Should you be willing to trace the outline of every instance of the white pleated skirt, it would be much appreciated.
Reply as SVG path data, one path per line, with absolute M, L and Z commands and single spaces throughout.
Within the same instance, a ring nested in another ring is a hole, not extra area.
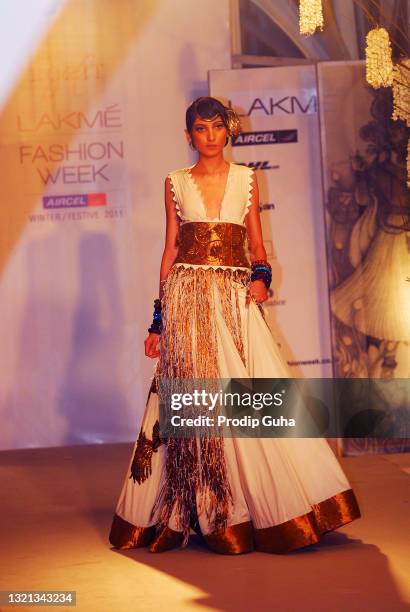
M 209 548 L 219 553 L 232 554 L 258 550 L 283 553 L 317 542 L 324 533 L 360 517 L 357 501 L 347 478 L 327 441 L 321 438 L 230 438 L 222 440 L 227 474 L 232 494 L 230 501 L 226 528 L 216 530 L 198 495 L 194 528 L 204 539 Z M 214 331 L 216 335 L 218 372 L 220 378 L 290 378 L 288 366 L 264 318 L 262 309 L 253 301 L 245 308 L 247 289 L 245 283 L 229 277 L 230 272 L 220 269 L 218 274 L 225 275 L 224 287 L 231 287 L 230 302 L 237 316 L 229 322 L 221 300 L 221 283 L 214 282 L 215 269 L 198 270 L 196 266 L 180 266 L 176 263 L 170 271 L 168 284 L 181 282 L 182 274 L 193 275 L 196 289 L 201 289 L 198 274 L 205 280 L 213 303 Z M 161 507 L 151 514 L 158 496 L 166 481 L 167 444 L 161 443 L 150 450 L 149 475 L 139 483 L 130 477 L 138 446 L 138 439 L 135 444 L 113 519 L 109 541 L 117 548 L 148 546 L 151 551 L 157 552 L 180 546 L 183 540 L 176 508 L 169 518 L 166 530 L 157 531 Z M 151 443 L 159 416 L 159 398 L 155 388 L 151 386 L 140 431 L 144 433 L 146 442 Z M 240 326 L 242 346 L 240 351 L 232 333 L 232 321 Z M 226 285 L 226 275 L 233 281 Z

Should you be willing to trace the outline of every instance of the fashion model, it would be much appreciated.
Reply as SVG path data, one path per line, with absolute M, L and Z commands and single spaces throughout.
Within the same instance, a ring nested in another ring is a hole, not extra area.
M 356 496 L 327 441 L 321 438 L 261 438 L 219 437 L 161 438 L 159 424 L 159 392 L 161 379 L 291 378 L 289 369 L 264 318 L 262 303 L 267 299 L 272 273 L 263 244 L 259 209 L 258 186 L 255 172 L 246 166 L 226 161 L 222 153 L 231 136 L 240 132 L 239 118 L 233 110 L 212 97 L 200 97 L 186 111 L 186 138 L 198 154 L 197 164 L 170 172 L 165 181 L 166 236 L 161 265 L 159 297 L 154 303 L 154 318 L 145 342 L 145 355 L 158 358 L 140 430 L 115 512 L 109 538 L 113 546 L 121 549 L 147 546 L 152 553 L 186 546 L 192 529 L 199 534 L 206 545 L 216 553 L 235 554 L 256 550 L 272 553 L 285 553 L 317 542 L 321 535 L 360 517 Z M 249 244 L 250 264 L 245 249 L 246 238 Z

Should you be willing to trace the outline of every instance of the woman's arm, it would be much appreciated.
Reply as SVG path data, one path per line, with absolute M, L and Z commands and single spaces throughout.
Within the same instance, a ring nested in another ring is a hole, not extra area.
M 166 219 L 166 230 L 165 245 L 162 257 L 160 269 L 159 299 L 162 299 L 163 295 L 162 286 L 176 257 L 178 250 L 178 238 L 179 222 L 171 188 L 171 182 L 168 176 L 165 181 L 165 197 Z M 144 341 L 145 349 L 145 355 L 151 358 L 156 358 L 160 356 L 159 343 L 161 335 L 151 332 Z
M 168 176 L 165 181 L 165 198 L 166 220 L 166 229 L 165 244 L 160 267 L 160 275 L 159 298 L 162 299 L 162 286 L 167 276 L 169 271 L 175 260 L 178 250 L 178 240 L 179 220 L 178 218 L 171 188 L 171 181 Z
M 267 255 L 264 247 L 259 207 L 259 189 L 256 174 L 253 172 L 253 186 L 251 198 L 251 204 L 245 218 L 245 223 L 247 230 L 249 249 L 251 257 L 251 263 L 257 260 L 267 260 Z M 263 281 L 258 279 L 253 281 L 250 285 L 246 302 L 246 306 L 248 306 L 252 295 L 256 302 L 260 303 L 268 299 L 268 295 L 266 287 Z
M 256 260 L 261 259 L 266 259 L 267 255 L 263 244 L 263 240 L 259 206 L 259 189 L 256 175 L 254 172 L 253 177 L 253 187 L 251 199 L 251 204 L 245 219 L 245 223 L 247 230 L 249 245 L 249 249 L 251 256 L 251 263 Z

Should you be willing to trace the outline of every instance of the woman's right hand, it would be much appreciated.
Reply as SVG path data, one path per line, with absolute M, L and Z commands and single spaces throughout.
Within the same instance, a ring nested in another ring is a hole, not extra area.
M 159 357 L 160 353 L 159 348 L 160 335 L 155 333 L 151 332 L 145 340 L 144 342 L 145 348 L 145 354 L 147 357 L 154 358 Z

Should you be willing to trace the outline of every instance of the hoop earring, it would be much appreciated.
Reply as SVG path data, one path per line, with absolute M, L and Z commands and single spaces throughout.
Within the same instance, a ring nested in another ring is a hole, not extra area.
M 192 141 L 189 141 L 189 147 L 190 145 L 191 149 L 196 150 L 195 146 L 194 146 Z

